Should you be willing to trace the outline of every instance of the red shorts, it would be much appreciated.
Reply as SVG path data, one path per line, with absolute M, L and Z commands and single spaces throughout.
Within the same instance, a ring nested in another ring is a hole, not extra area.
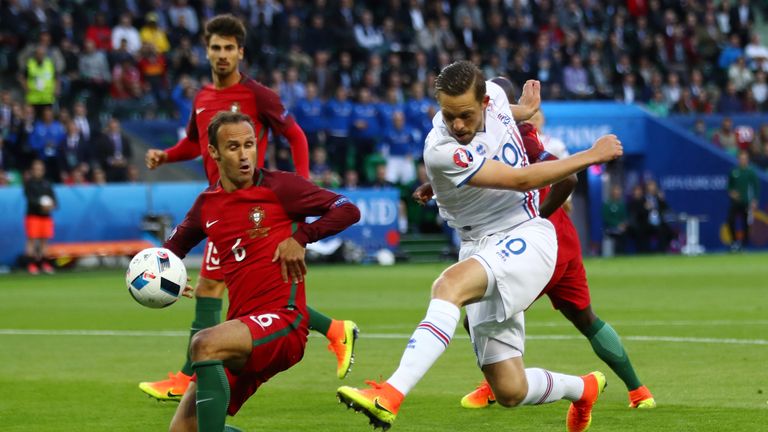
M 206 239 L 206 243 L 203 257 L 203 261 L 201 266 L 200 277 L 208 279 L 220 281 L 224 280 L 224 275 L 221 268 L 219 255 L 213 243 Z
M 34 239 L 51 239 L 54 235 L 54 226 L 52 217 L 50 216 L 27 215 L 25 218 L 25 227 L 27 238 Z
M 276 374 L 293 366 L 302 359 L 308 335 L 308 317 L 297 310 L 281 309 L 274 310 L 255 311 L 252 315 L 236 318 L 248 326 L 251 332 L 253 343 L 251 355 L 242 371 L 236 374 L 225 368 L 230 386 L 230 400 L 227 413 L 233 417 L 249 397 L 255 393 L 258 388 Z
M 590 294 L 585 271 L 581 257 L 577 257 L 565 262 L 557 262 L 553 275 L 548 283 L 540 295 L 547 294 L 554 308 L 558 309 L 569 306 L 579 310 L 583 310 L 591 304 Z

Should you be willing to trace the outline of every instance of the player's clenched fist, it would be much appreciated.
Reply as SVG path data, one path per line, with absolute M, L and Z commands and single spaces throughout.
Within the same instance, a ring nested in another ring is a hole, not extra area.
M 623 147 L 621 142 L 615 134 L 608 134 L 597 139 L 590 150 L 595 159 L 595 163 L 603 163 L 611 161 L 622 156 L 623 154 Z
M 167 157 L 167 153 L 165 151 L 156 149 L 149 149 L 145 156 L 145 162 L 148 169 L 154 169 L 166 162 Z

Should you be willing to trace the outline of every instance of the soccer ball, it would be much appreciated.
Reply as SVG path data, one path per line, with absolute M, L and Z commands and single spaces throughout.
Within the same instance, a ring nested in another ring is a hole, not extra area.
M 130 262 L 126 274 L 126 283 L 128 291 L 135 300 L 142 305 L 151 308 L 164 308 L 176 302 L 186 286 L 187 282 L 187 272 L 182 260 L 169 250 L 164 248 L 147 248 L 135 255 Z

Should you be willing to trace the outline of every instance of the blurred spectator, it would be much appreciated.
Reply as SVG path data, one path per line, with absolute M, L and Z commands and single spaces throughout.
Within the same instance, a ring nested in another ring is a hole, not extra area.
M 664 117 L 668 116 L 669 112 L 669 106 L 667 101 L 661 89 L 657 88 L 653 93 L 652 99 L 648 102 L 647 107 L 648 111 L 656 116 L 660 117 Z
M 140 52 L 140 58 L 138 62 L 138 68 L 141 74 L 142 82 L 146 89 L 147 87 L 158 105 L 163 105 L 168 98 L 167 64 L 163 55 L 158 53 L 154 46 L 150 44 L 144 44 Z
M 146 15 L 145 21 L 146 20 L 145 26 L 140 29 L 140 38 L 143 44 L 149 44 L 153 46 L 156 51 L 161 54 L 165 53 L 171 48 L 166 33 L 158 24 L 159 15 L 155 12 L 151 12 Z
M 721 123 L 721 127 L 715 131 L 712 139 L 716 146 L 717 146 L 734 156 L 738 153 L 737 142 L 737 137 L 733 125 L 733 120 L 729 117 L 724 117 Z
M 62 42 L 66 40 L 77 46 L 81 46 L 84 40 L 83 29 L 77 28 L 71 14 L 67 12 L 61 14 L 60 20 L 60 24 L 52 29 L 53 37 L 56 40 Z
M 373 18 L 373 14 L 367 9 L 361 13 L 360 23 L 354 25 L 354 32 L 356 43 L 362 50 L 369 51 L 379 51 L 384 45 L 384 39 L 381 30 L 374 25 Z
M 174 0 L 172 5 L 168 10 L 168 15 L 171 27 L 176 28 L 182 28 L 189 32 L 192 35 L 196 35 L 199 31 L 199 22 L 194 9 L 188 5 L 188 0 Z
M 60 182 L 60 175 L 58 161 L 58 157 L 59 145 L 64 138 L 66 133 L 61 123 L 55 119 L 52 108 L 48 107 L 44 109 L 41 119 L 35 122 L 33 130 L 29 138 L 29 143 L 30 147 L 35 153 L 36 158 L 44 162 L 46 174 L 48 179 L 54 182 Z
M 86 141 L 90 141 L 92 136 L 92 131 L 94 130 L 93 123 L 90 119 L 88 115 L 88 111 L 86 105 L 81 101 L 79 101 L 74 104 L 74 111 L 73 120 L 77 125 L 80 132 L 83 136 Z M 98 130 L 98 126 L 94 129 Z
M 663 193 L 658 187 L 656 182 L 652 180 L 648 180 L 645 185 L 645 207 L 648 213 L 648 233 L 651 237 L 651 242 L 652 250 L 658 252 L 666 252 L 673 238 L 673 232 L 667 221 L 668 206 Z
M 47 54 L 44 46 L 39 44 L 35 48 L 33 57 L 29 58 L 23 69 L 23 75 L 19 78 L 26 95 L 26 102 L 35 108 L 37 115 L 41 115 L 44 108 L 52 106 L 56 100 L 56 96 L 59 90 L 59 84 L 55 67 L 53 61 Z
M 126 51 L 132 55 L 136 55 L 141 47 L 142 44 L 139 32 L 132 24 L 132 16 L 128 13 L 121 13 L 118 25 L 112 29 L 111 40 L 112 49 L 116 50 L 120 47 L 123 40 L 126 42 Z
M 92 42 L 97 50 L 108 52 L 112 49 L 112 36 L 111 34 L 112 30 L 107 23 L 105 15 L 102 13 L 96 13 L 93 23 L 87 27 L 85 37 L 85 43 Z
M 98 185 L 102 185 L 107 183 L 107 179 L 105 171 L 99 167 L 93 168 L 92 183 Z
M 736 87 L 734 83 L 729 81 L 726 85 L 725 91 L 721 96 L 717 104 L 717 112 L 723 114 L 733 114 L 742 111 L 743 105 L 741 100 L 737 93 Z
M 287 110 L 291 110 L 296 104 L 298 100 L 305 97 L 306 89 L 304 84 L 299 79 L 298 71 L 295 67 L 291 67 L 286 70 L 285 79 L 278 87 L 277 91 Z
M 357 171 L 353 169 L 347 169 L 344 174 L 344 178 L 343 187 L 348 190 L 354 190 L 360 187 L 359 175 Z
M 60 145 L 58 152 L 58 163 L 63 183 L 73 183 L 75 175 L 73 172 L 78 171 L 86 175 L 90 172 L 90 166 L 92 161 L 91 144 L 85 138 L 74 121 L 69 121 L 66 125 L 66 134 Z
M 387 180 L 387 168 L 385 163 L 380 163 L 375 166 L 374 173 L 375 173 L 374 178 L 368 185 L 369 187 L 376 188 L 388 188 L 395 187 L 395 185 Z
M 721 69 L 727 71 L 729 68 L 738 58 L 743 57 L 744 53 L 741 46 L 738 34 L 731 34 L 729 37 L 729 43 L 721 52 L 718 60 L 718 64 Z
M 705 139 L 709 139 L 708 134 L 706 123 L 703 119 L 700 118 L 695 121 L 693 129 L 693 133 L 698 136 Z
M 735 5 L 731 6 L 729 17 L 730 25 L 730 29 L 733 34 L 738 34 L 741 38 L 742 42 L 746 42 L 747 38 L 749 34 L 749 30 L 755 20 L 754 12 L 751 7 L 750 0 L 737 0 Z
M 46 178 L 44 162 L 35 159 L 32 164 L 29 175 L 24 184 L 24 190 L 27 206 L 25 221 L 25 230 L 27 238 L 24 259 L 28 273 L 35 275 L 39 274 L 40 270 L 50 274 L 55 271 L 46 258 L 48 242 L 54 235 L 54 222 L 51 214 L 57 205 L 56 196 L 50 183 Z
M 323 108 L 324 116 L 326 120 L 326 147 L 332 158 L 332 163 L 335 169 L 342 173 L 347 167 L 347 156 L 349 144 L 353 105 L 348 99 L 347 89 L 343 86 L 339 86 L 336 91 L 336 96 L 328 101 Z
M 178 118 L 182 127 L 184 127 L 190 120 L 195 95 L 198 89 L 194 81 L 189 76 L 183 75 L 171 94 L 171 98 L 178 113 Z
M 745 58 L 742 56 L 732 63 L 728 70 L 728 75 L 729 83 L 735 87 L 736 92 L 742 92 L 749 86 L 750 86 L 754 78 L 752 71 L 747 68 Z
M 341 182 L 336 173 L 327 162 L 327 151 L 322 147 L 315 147 L 312 151 L 312 158 L 310 168 L 310 176 L 311 180 L 322 187 L 331 188 L 338 188 Z
M 761 70 L 768 71 L 768 47 L 762 44 L 760 39 L 760 35 L 756 31 L 751 34 L 750 42 L 746 46 L 744 52 L 750 68 L 753 70 Z
M 421 153 L 419 143 L 421 139 L 421 134 L 416 130 L 406 124 L 405 117 L 401 111 L 394 111 L 392 119 L 392 128 L 386 130 L 381 146 L 381 151 L 386 161 L 386 178 L 390 183 L 403 185 L 411 183 L 416 177 L 415 164 L 415 158 L 420 157 Z
M 3 171 L 4 174 L 16 168 L 15 161 L 11 152 L 9 148 L 5 145 L 5 140 L 1 134 L 0 137 L 0 171 Z
M 759 153 L 756 153 L 754 160 L 755 164 L 763 170 L 768 171 L 768 141 L 763 142 L 763 143 Z
M 359 89 L 357 102 L 353 104 L 351 119 L 351 134 L 353 147 L 351 148 L 351 157 L 354 161 L 353 167 L 363 167 L 367 156 L 373 154 L 377 143 L 382 135 L 382 126 L 380 122 L 379 113 L 377 105 L 373 100 L 369 89 L 364 87 Z M 347 161 L 350 161 L 350 156 L 346 156 Z
M 765 111 L 768 106 L 768 74 L 764 71 L 760 70 L 755 73 L 755 79 L 751 87 L 752 94 L 754 98 L 758 105 L 758 109 L 761 111 Z
M 97 48 L 93 41 L 89 39 L 85 41 L 85 48 L 79 59 L 79 70 L 80 80 L 78 83 L 78 89 L 75 93 L 79 96 L 82 92 L 86 92 L 89 108 L 93 112 L 100 112 L 103 105 L 102 100 L 108 91 L 111 79 L 111 74 L 105 54 Z
M 602 213 L 605 235 L 611 238 L 614 242 L 615 246 L 614 248 L 617 253 L 626 253 L 626 244 L 628 233 L 628 217 L 626 205 L 624 201 L 623 191 L 621 185 L 613 185 L 610 190 L 610 194 L 606 202 L 603 204 Z
M 323 102 L 318 98 L 317 87 L 312 81 L 306 84 L 306 94 L 304 98 L 298 100 L 295 107 L 292 111 L 298 124 L 300 124 L 307 137 L 310 150 L 324 143 L 324 139 L 325 119 L 323 115 Z
M 741 250 L 743 246 L 749 243 L 750 214 L 757 209 L 760 190 L 759 180 L 754 170 L 750 165 L 749 154 L 745 150 L 738 154 L 738 166 L 730 172 L 728 184 L 728 193 L 730 200 L 730 207 L 728 217 L 728 226 L 732 237 L 731 250 L 736 251 Z
M 99 164 L 103 171 L 105 172 L 107 181 L 112 182 L 122 182 L 127 181 L 127 168 L 132 157 L 132 145 L 130 140 L 122 131 L 120 123 L 116 118 L 111 118 L 106 129 L 101 136 L 97 144 L 95 145 Z

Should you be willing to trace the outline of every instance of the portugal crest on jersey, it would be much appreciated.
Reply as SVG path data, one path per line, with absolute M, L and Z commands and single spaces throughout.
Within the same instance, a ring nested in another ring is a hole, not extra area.
M 247 231 L 250 237 L 250 238 L 265 237 L 267 236 L 270 228 L 260 226 L 263 222 L 265 217 L 265 213 L 262 207 L 259 206 L 252 208 L 249 214 L 249 220 L 254 224 L 254 228 L 250 229 Z
M 237 102 L 235 102 L 231 105 L 230 110 L 232 112 L 239 112 L 241 111 L 240 106 L 241 105 Z
M 459 148 L 454 151 L 453 158 L 455 165 L 461 168 L 466 168 L 470 166 L 473 161 L 473 157 L 471 153 L 465 149 Z

